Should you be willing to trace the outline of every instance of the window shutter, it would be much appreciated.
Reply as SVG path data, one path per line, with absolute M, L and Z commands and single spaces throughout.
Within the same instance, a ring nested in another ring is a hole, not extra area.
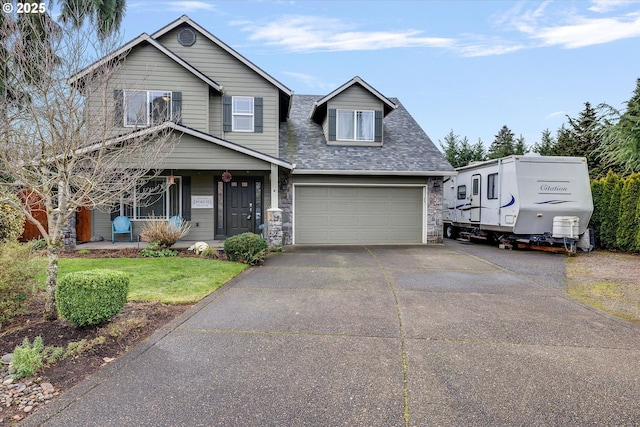
M 328 137 L 329 141 L 336 141 L 336 109 L 329 109 L 328 126 Z
M 186 221 L 191 221 L 191 176 L 181 176 L 182 188 L 182 218 Z
M 374 133 L 375 131 L 374 141 L 377 142 L 382 142 L 383 130 L 383 112 L 379 110 L 375 110 L 375 128 Z
M 182 124 L 182 92 L 172 92 L 172 105 L 171 120 L 175 123 Z
M 254 133 L 263 133 L 263 98 L 257 96 L 254 100 Z
M 124 127 L 124 97 L 123 90 L 116 89 L 114 92 L 114 126 L 119 127 Z
M 223 132 L 232 132 L 232 97 L 228 96 L 223 96 Z

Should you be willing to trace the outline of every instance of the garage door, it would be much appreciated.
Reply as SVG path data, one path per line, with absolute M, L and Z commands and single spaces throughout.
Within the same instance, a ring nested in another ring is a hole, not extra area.
M 422 243 L 423 199 L 423 187 L 350 187 L 328 186 L 299 186 L 295 187 L 294 225 L 295 244 L 374 244 L 397 243 Z

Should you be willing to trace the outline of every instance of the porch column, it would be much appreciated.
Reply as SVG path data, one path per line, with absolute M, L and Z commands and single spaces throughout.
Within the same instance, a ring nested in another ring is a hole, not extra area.
M 278 205 L 279 187 L 278 182 L 279 176 L 278 165 L 272 163 L 271 166 L 270 178 L 271 204 L 271 209 L 278 209 Z
M 282 248 L 283 244 L 282 215 L 282 210 L 278 208 L 279 189 L 278 182 L 278 165 L 272 163 L 271 166 L 270 180 L 271 198 L 271 206 L 267 211 L 267 228 L 266 239 L 269 247 L 276 248 Z

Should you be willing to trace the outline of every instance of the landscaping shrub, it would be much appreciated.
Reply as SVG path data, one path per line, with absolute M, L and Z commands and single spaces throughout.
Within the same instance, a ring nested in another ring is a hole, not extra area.
M 62 276 L 58 283 L 56 291 L 56 298 L 59 314 L 68 321 L 78 327 L 97 325 L 105 322 L 119 314 L 126 302 L 129 285 L 129 278 L 125 273 L 113 270 L 97 269 L 96 270 L 82 271 Z
M 220 259 L 221 255 L 218 248 L 209 247 L 205 249 L 200 253 L 200 257 L 210 259 Z
M 177 256 L 178 252 L 163 246 L 163 244 L 157 241 L 152 241 L 147 248 L 140 250 L 139 255 L 143 257 L 170 257 Z
M 638 249 L 636 246 L 636 236 L 639 225 L 639 219 L 637 213 L 638 200 L 640 199 L 640 174 L 633 174 L 623 181 L 622 188 L 620 196 L 618 221 L 616 235 L 616 247 L 625 251 L 634 251 Z
M 13 205 L 3 201 L 0 205 L 0 242 L 5 241 L 17 241 L 24 231 L 25 219 L 24 215 L 21 210 L 17 208 Z M 3 194 L 3 197 L 9 197 L 16 203 L 21 203 L 19 199 L 16 196 Z
M 155 242 L 158 249 L 165 249 L 170 247 L 183 237 L 187 235 L 190 230 L 190 224 L 182 219 L 179 224 L 175 224 L 163 219 L 156 218 L 152 216 L 142 227 L 140 235 L 144 240 L 151 242 Z
M 253 233 L 248 232 L 225 239 L 224 246 L 225 254 L 229 260 L 254 265 L 260 262 L 264 261 L 268 246 L 266 241 L 260 236 Z
M 21 244 L 16 241 L 0 243 L 0 329 L 3 323 L 8 322 L 22 312 L 32 298 L 36 290 L 36 277 L 40 268 L 40 264 L 34 256 L 30 245 Z

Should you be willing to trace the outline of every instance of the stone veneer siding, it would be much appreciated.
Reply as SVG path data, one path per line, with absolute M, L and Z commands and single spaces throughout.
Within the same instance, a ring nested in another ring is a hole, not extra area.
M 429 177 L 427 180 L 427 187 L 428 201 L 426 221 L 427 239 L 427 244 L 436 244 L 443 243 L 443 177 Z M 438 185 L 438 190 L 434 189 L 434 185 Z
M 283 245 L 293 245 L 292 237 L 293 235 L 292 222 L 293 218 L 292 216 L 293 190 L 293 178 L 291 174 L 281 173 L 279 175 L 279 183 L 282 183 L 286 178 L 287 184 L 284 190 L 281 185 L 278 190 L 279 194 L 279 207 L 282 211 L 282 223 Z

